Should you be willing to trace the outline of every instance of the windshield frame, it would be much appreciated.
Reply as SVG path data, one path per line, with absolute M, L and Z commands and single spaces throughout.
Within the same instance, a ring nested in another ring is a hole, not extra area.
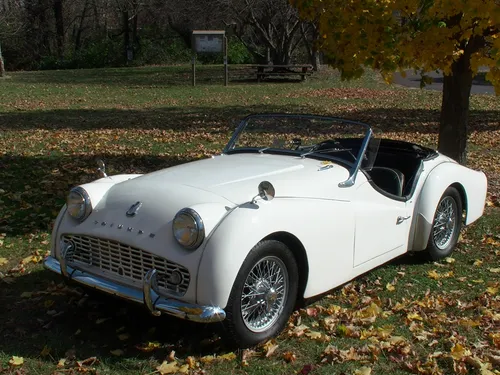
M 353 162 L 351 167 L 347 168 L 349 171 L 349 178 L 346 180 L 339 183 L 338 187 L 349 187 L 354 185 L 357 174 L 363 162 L 370 140 L 375 140 L 373 131 L 370 125 L 362 122 L 335 117 L 318 115 L 304 114 L 264 113 L 266 114 L 254 114 L 247 116 L 241 120 L 228 143 L 223 150 L 223 154 L 226 155 L 232 151 L 239 150 L 234 148 L 240 135 L 245 129 L 248 124 L 252 119 L 261 118 L 289 118 L 309 120 L 316 120 L 337 122 L 356 126 L 360 126 L 365 129 L 364 137 L 355 162 Z M 300 153 L 290 150 L 266 148 L 266 151 L 271 150 L 283 152 L 285 154 L 301 157 Z M 311 156 L 315 157 L 322 156 L 326 160 L 335 160 L 335 158 L 328 157 L 319 153 L 312 152 L 304 157 Z M 378 151 L 378 144 L 376 144 L 374 149 L 375 155 Z M 262 153 L 258 149 L 257 152 Z

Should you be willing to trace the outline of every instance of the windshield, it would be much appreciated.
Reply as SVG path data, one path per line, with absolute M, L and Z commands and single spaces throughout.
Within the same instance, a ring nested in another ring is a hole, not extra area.
M 280 114 L 278 115 L 253 115 L 246 118 L 239 125 L 230 141 L 224 150 L 226 154 L 247 152 L 284 154 L 303 158 L 310 157 L 341 162 L 354 174 L 359 168 L 370 169 L 373 165 L 378 148 L 378 144 L 369 125 L 362 123 L 338 118 L 308 115 L 292 115 Z

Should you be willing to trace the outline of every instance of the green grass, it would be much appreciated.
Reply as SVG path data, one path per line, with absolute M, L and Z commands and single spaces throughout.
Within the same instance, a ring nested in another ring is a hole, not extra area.
M 473 96 L 471 100 L 469 151 L 469 165 L 488 174 L 490 205 L 481 220 L 465 230 L 452 262 L 428 263 L 413 255 L 401 257 L 310 303 L 309 310 L 298 310 L 290 321 L 290 327 L 277 338 L 278 347 L 272 355 L 265 357 L 266 348 L 256 348 L 256 353 L 243 364 L 241 358 L 249 353 L 236 351 L 237 359 L 207 361 L 203 356 L 212 355 L 221 356 L 234 350 L 227 345 L 221 325 L 199 325 L 167 317 L 152 318 L 142 308 L 98 296 L 85 297 L 82 293 L 61 283 L 61 279 L 43 270 L 40 263 L 19 264 L 23 258 L 48 252 L 52 223 L 70 187 L 96 179 L 95 160 L 104 157 L 110 173 L 148 172 L 221 152 L 238 120 L 248 114 L 259 112 L 292 112 L 326 114 L 367 121 L 377 127 L 384 136 L 436 146 L 441 93 L 385 85 L 375 73 L 369 72 L 360 81 L 342 82 L 336 73 L 329 71 L 314 75 L 306 82 L 278 80 L 258 84 L 250 79 L 237 79 L 234 71 L 229 86 L 224 88 L 221 67 L 199 67 L 197 88 L 190 87 L 190 66 L 9 73 L 9 78 L 0 80 L 0 255 L 7 263 L 0 266 L 0 374 L 20 372 L 32 374 L 77 373 L 78 362 L 93 356 L 97 360 L 89 366 L 81 365 L 80 371 L 103 374 L 150 374 L 173 351 L 181 364 L 191 355 L 200 366 L 188 371 L 192 374 L 280 374 L 305 373 L 312 367 L 311 374 L 351 374 L 363 366 L 372 367 L 372 374 L 406 374 L 425 370 L 424 364 L 437 351 L 434 374 L 455 374 L 457 366 L 465 366 L 470 373 L 481 373 L 466 356 L 455 360 L 450 357 L 451 349 L 459 342 L 484 364 L 492 362 L 491 356 L 499 356 L 500 342 L 488 335 L 499 330 L 499 274 L 491 271 L 500 268 L 499 256 L 500 209 L 496 204 L 500 189 L 500 100 L 492 96 Z M 329 343 L 345 351 L 352 347 L 361 355 L 374 348 L 386 345 L 366 360 L 322 361 L 322 354 Z M 372 331 L 378 327 L 390 327 L 391 335 L 405 337 L 405 345 L 383 344 L 387 339 L 360 338 L 362 331 Z M 321 340 L 290 335 L 300 323 L 322 334 Z M 360 321 L 355 314 L 372 303 L 381 307 L 368 323 Z M 140 343 L 159 342 L 157 350 L 146 353 L 136 348 Z M 24 364 L 17 368 L 7 365 L 12 356 L 24 357 Z M 68 358 L 65 369 L 56 366 L 60 358 Z M 283 358 L 288 351 L 297 358 L 289 363 Z M 124 351 L 119 357 L 110 353 L 117 349 Z M 433 271 L 446 278 L 432 279 Z M 341 312 L 332 310 L 331 305 L 342 306 Z M 126 340 L 120 340 L 118 335 L 128 333 Z

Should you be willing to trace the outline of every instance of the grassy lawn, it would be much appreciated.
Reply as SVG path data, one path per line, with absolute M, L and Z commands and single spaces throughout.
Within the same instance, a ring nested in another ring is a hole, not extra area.
M 430 374 L 500 374 L 500 168 L 500 99 L 492 96 L 473 95 L 471 102 L 469 150 L 469 166 L 485 171 L 489 180 L 488 202 L 484 217 L 464 231 L 454 257 L 438 263 L 422 262 L 418 256 L 407 255 L 369 273 L 296 311 L 285 330 L 277 339 L 253 350 L 235 351 L 227 345 L 220 325 L 198 325 L 166 317 L 152 318 L 142 308 L 98 296 L 86 296 L 82 291 L 62 284 L 61 279 L 42 269 L 40 260 L 49 250 L 51 225 L 70 187 L 97 178 L 95 159 L 105 158 L 109 174 L 147 172 L 211 155 L 222 149 L 240 118 L 255 112 L 294 112 L 335 115 L 372 123 L 382 135 L 436 147 L 441 93 L 386 85 L 372 72 L 359 81 L 343 82 L 335 72 L 316 74 L 306 82 L 233 80 L 224 88 L 221 67 L 199 67 L 196 88 L 190 86 L 190 66 L 119 69 L 8 73 L 10 77 L 0 80 L 0 374 L 152 374 L 163 361 L 162 374 L 170 369 L 191 374 Z

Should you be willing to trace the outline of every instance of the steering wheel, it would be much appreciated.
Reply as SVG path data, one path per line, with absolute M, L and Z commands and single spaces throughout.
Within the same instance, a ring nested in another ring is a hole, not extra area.
M 338 152 L 346 152 L 352 157 L 354 162 L 358 161 L 357 160 L 356 156 L 351 152 L 351 149 L 345 148 L 338 140 L 334 139 L 331 140 L 323 141 L 317 144 L 317 148 L 316 149 L 317 151 L 326 150 L 327 148 L 323 146 L 328 145 L 331 150 L 331 151 Z

